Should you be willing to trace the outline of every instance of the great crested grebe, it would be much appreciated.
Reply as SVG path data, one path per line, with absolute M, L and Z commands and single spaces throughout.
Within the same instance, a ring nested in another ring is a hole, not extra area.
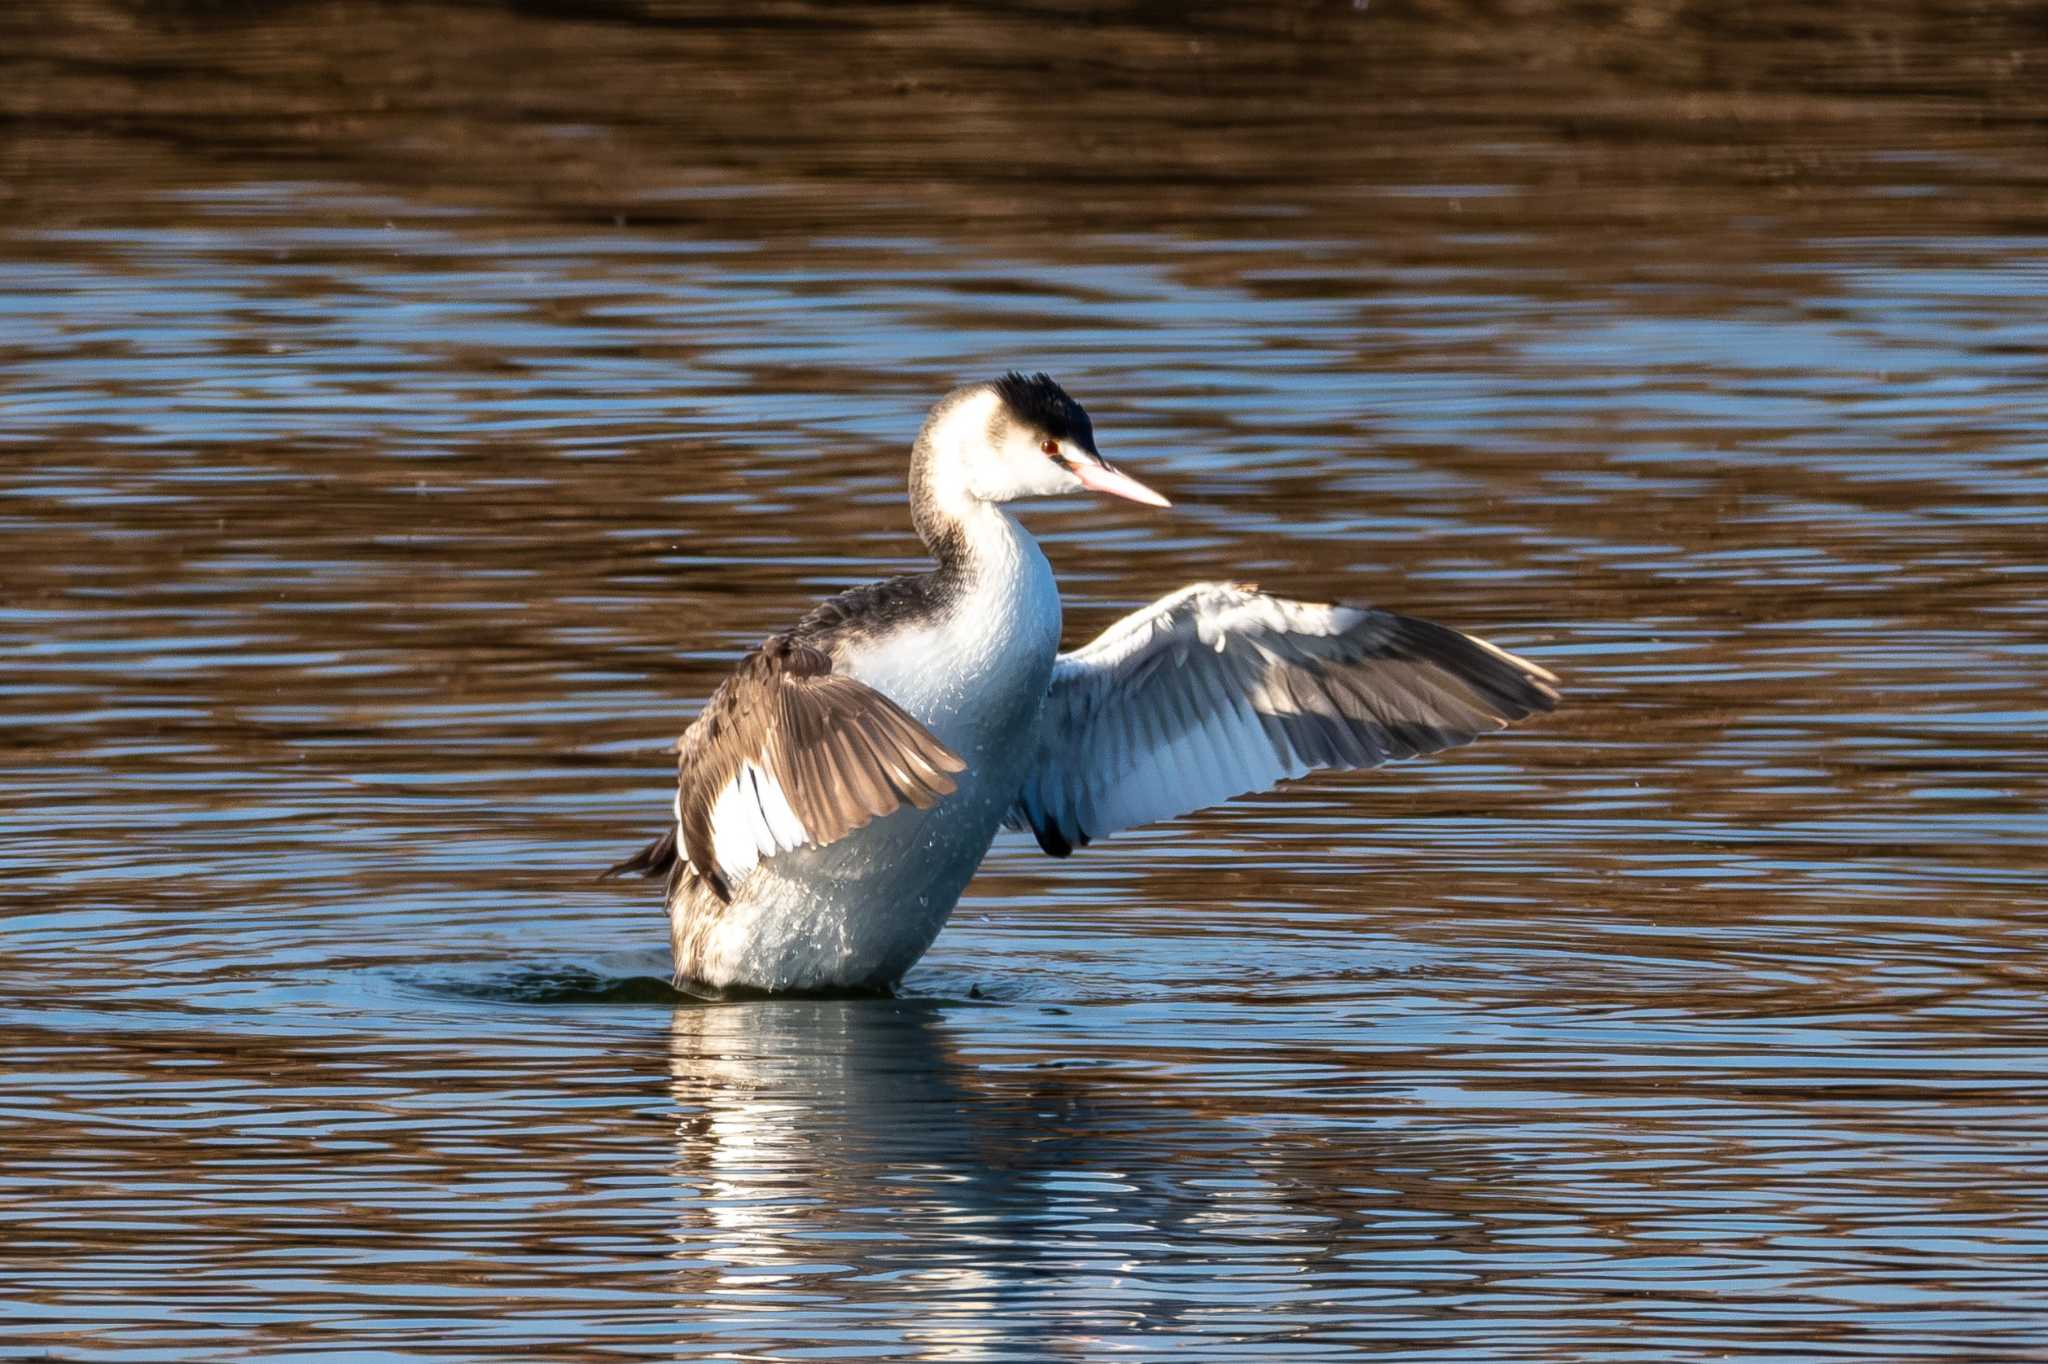
M 1450 628 L 1372 608 L 1295 602 L 1232 583 L 1195 583 L 1123 618 L 1077 652 L 1060 654 L 1060 594 L 1041 547 L 1003 504 L 1090 490 L 1164 508 L 1168 500 L 1108 464 L 1097 451 L 1087 412 L 1047 375 L 1012 375 L 954 390 L 933 407 L 914 444 L 909 482 L 914 524 L 937 567 L 838 594 L 746 656 L 680 738 L 673 823 L 656 841 L 607 872 L 664 876 L 677 983 L 699 993 L 891 987 L 931 945 L 1001 826 L 1032 829 L 1044 851 L 1062 858 L 1096 837 L 1178 815 L 1318 769 L 1358 769 L 1455 746 L 1558 703 L 1555 677 L 1541 667 Z

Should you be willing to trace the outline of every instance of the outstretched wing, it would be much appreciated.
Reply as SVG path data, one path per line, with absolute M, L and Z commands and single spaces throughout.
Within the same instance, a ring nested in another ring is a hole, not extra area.
M 1121 619 L 1088 645 L 1057 660 L 1041 729 L 1039 752 L 1007 822 L 1031 828 L 1046 851 L 1058 857 L 1109 833 L 1190 812 L 1319 769 L 1361 769 L 1458 745 L 1558 703 L 1555 677 L 1539 666 L 1441 625 L 1370 608 L 1294 602 L 1235 584 L 1195 584 Z
M 827 844 L 907 803 L 923 810 L 956 789 L 950 775 L 964 770 L 966 763 L 882 693 L 832 670 L 830 655 L 780 635 L 749 656 L 718 690 L 679 742 L 675 829 L 610 871 L 661 874 L 673 868 L 677 850 L 722 900 L 729 900 L 734 882 L 769 856 L 807 845 Z

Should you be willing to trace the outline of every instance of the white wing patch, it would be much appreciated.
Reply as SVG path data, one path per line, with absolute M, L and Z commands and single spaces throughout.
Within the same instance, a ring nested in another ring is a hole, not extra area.
M 721 870 L 734 879 L 753 869 L 763 858 L 794 849 L 810 840 L 787 798 L 771 774 L 752 761 L 746 761 L 714 800 L 710 814 L 714 856 Z

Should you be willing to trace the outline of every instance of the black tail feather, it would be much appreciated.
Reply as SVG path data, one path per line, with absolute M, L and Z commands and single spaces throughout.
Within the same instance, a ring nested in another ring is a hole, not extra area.
M 630 857 L 609 867 L 599 875 L 600 880 L 630 873 L 636 873 L 649 878 L 667 875 L 677 863 L 677 834 L 675 826 L 671 825 L 656 839 Z

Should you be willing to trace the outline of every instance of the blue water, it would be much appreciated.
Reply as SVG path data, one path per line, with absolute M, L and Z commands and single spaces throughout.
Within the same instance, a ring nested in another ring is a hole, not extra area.
M 871 95 L 884 130 L 926 118 L 932 182 L 839 165 L 887 136 L 792 111 L 709 56 L 722 27 L 427 5 L 106 28 L 76 6 L 12 70 L 51 137 L 123 73 L 155 71 L 195 120 L 186 142 L 90 120 L 0 216 L 0 731 L 12 754 L 0 792 L 0 1350 L 56 1359 L 566 1358 L 2031 1359 L 2048 1350 L 2048 1043 L 2039 1025 L 2048 861 L 2041 682 L 2047 252 L 2017 132 L 1982 131 L 1969 156 L 1889 155 L 1966 132 L 1872 93 L 1867 121 L 1741 124 L 1705 153 L 1645 104 L 1636 160 L 1553 127 L 1617 69 L 1574 55 L 1503 109 L 1430 82 L 1493 68 L 1400 14 L 1371 89 L 1301 35 L 1124 18 L 1100 34 L 1103 57 L 1145 71 L 1162 33 L 1271 102 L 1271 123 L 1211 127 L 1218 91 L 1092 89 L 1045 124 L 1066 157 L 1102 128 L 1186 131 L 1187 190 L 1102 150 L 1084 184 L 987 165 L 948 85 Z M 1175 499 L 1173 512 L 1061 502 L 1030 511 L 1068 594 L 1068 642 L 1187 580 L 1243 577 L 1302 598 L 1377 601 L 1480 633 L 1563 674 L 1566 709 L 1472 748 L 1377 773 L 1312 780 L 1053 860 L 1008 835 L 899 998 L 702 1004 L 669 990 L 665 926 L 648 887 L 591 880 L 665 818 L 670 741 L 739 652 L 829 591 L 916 564 L 901 488 L 910 433 L 952 382 L 1043 366 L 1089 405 L 1105 452 Z M 1026 21 L 1008 13 L 886 23 L 854 9 L 839 40 L 951 52 Z M 730 97 L 690 108 L 742 147 L 716 175 L 682 163 L 601 94 L 630 91 L 693 156 L 726 145 L 676 112 L 675 72 Z M 367 132 L 311 116 L 332 59 L 394 101 Z M 544 48 L 525 96 L 579 115 L 529 146 L 493 71 Z M 1673 43 L 1768 73 L 1807 48 L 1691 27 Z M 222 70 L 277 121 L 258 148 L 206 103 Z M 619 209 L 582 212 L 583 156 L 619 189 Z M 473 55 L 416 88 L 393 53 Z M 1476 119 L 1415 130 L 1399 92 Z M 995 108 L 1032 112 L 1034 83 L 1004 69 Z M 813 73 L 840 118 L 868 100 Z M 1208 156 L 1252 189 L 1210 193 Z M 1512 156 L 1490 118 L 1534 128 Z

